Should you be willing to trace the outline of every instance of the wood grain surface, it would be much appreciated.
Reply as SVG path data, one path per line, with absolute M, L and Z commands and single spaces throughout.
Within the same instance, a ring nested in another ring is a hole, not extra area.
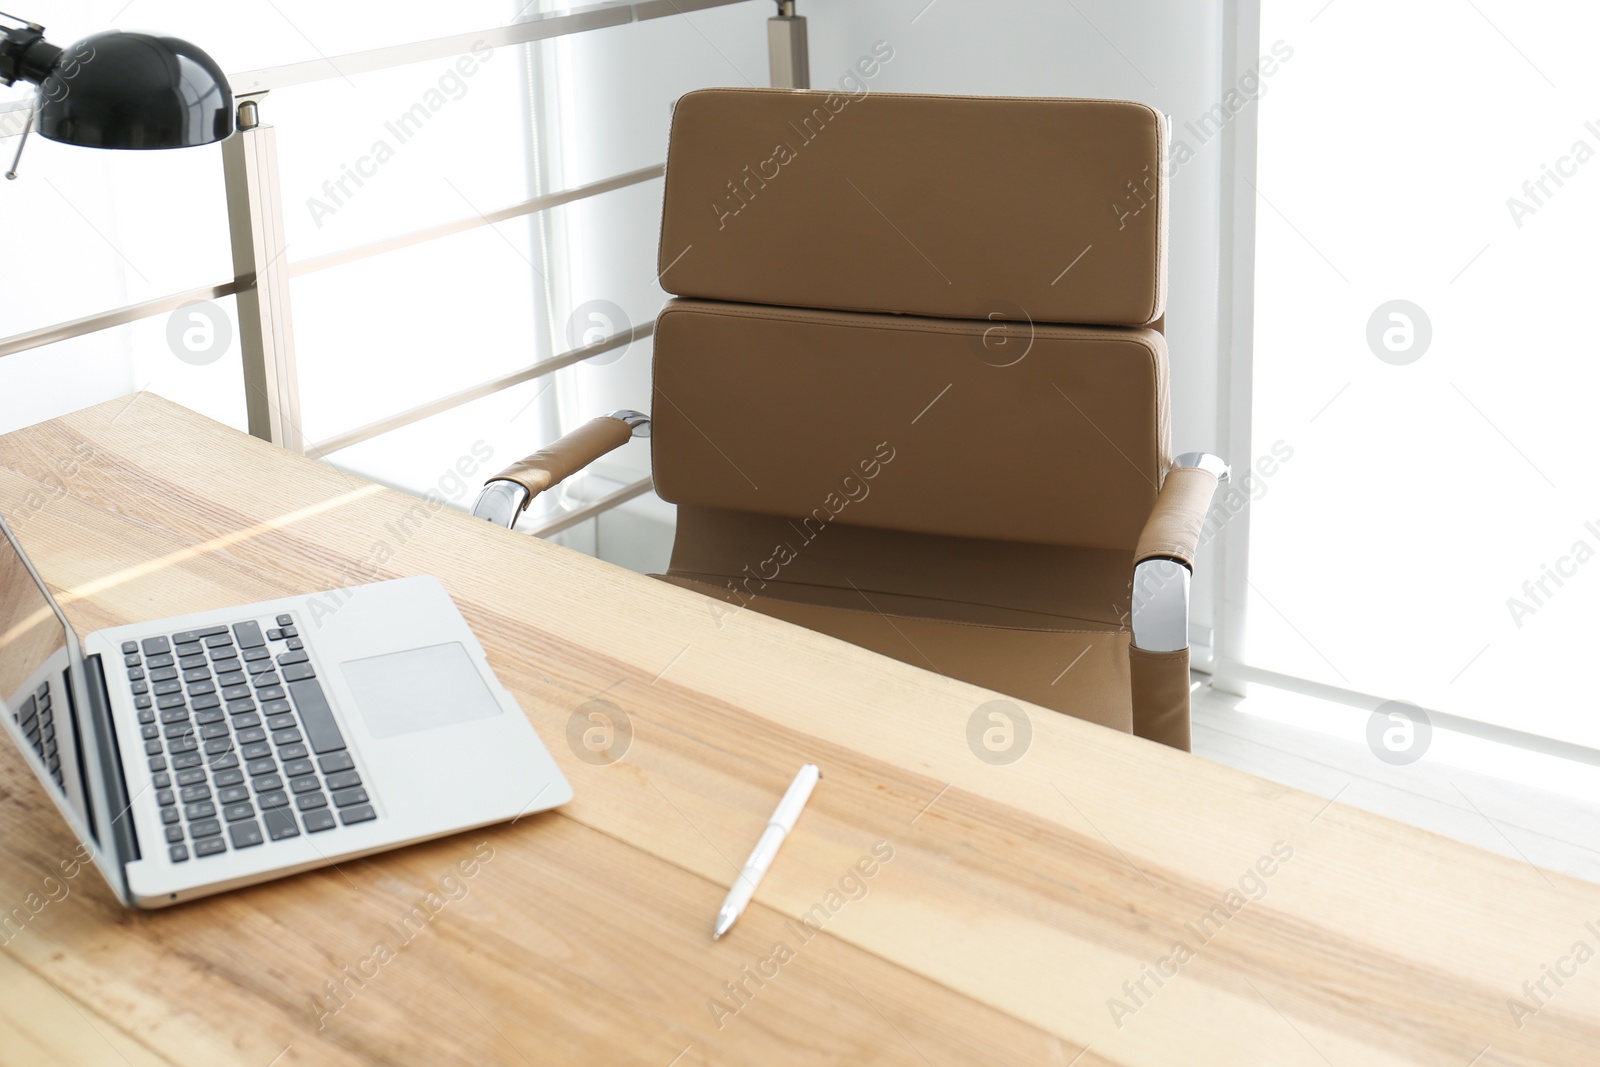
M 549 813 L 150 914 L 122 909 L 92 870 L 58 877 L 76 845 L 17 751 L 0 751 L 0 978 L 0 1063 L 349 1064 L 724 1064 L 1387 1065 L 1596 1064 L 1600 1053 L 1600 889 L 1030 705 L 1016 707 L 1032 738 L 1013 763 L 980 760 L 968 736 L 974 713 L 997 695 L 528 539 L 283 452 L 145 393 L 0 437 L 0 505 L 82 631 L 414 573 L 440 577 L 577 792 L 573 803 Z M 825 777 L 743 920 L 720 942 L 709 937 L 717 906 L 796 768 L 816 761 Z M 620 725 L 603 754 L 577 740 L 597 709 Z

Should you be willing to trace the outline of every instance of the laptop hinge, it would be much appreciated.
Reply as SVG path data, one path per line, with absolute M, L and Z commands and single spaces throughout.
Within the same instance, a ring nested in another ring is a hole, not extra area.
M 100 654 L 84 657 L 84 665 L 89 699 L 88 720 L 95 732 L 96 748 L 101 754 L 99 772 L 102 780 L 96 784 L 103 790 L 107 810 L 112 813 L 109 838 L 118 866 L 123 892 L 127 894 L 126 864 L 142 858 L 116 732 L 112 721 L 109 695 Z

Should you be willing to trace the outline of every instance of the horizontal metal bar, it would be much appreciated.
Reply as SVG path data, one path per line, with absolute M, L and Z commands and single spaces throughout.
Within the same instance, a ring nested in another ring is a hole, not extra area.
M 40 328 L 0 339 L 0 358 L 39 347 L 169 312 L 191 301 L 211 299 L 237 294 L 246 283 L 238 280 L 194 289 Z
M 439 399 L 332 437 L 309 448 L 308 453 L 319 458 L 481 398 L 555 371 L 652 335 L 655 324 L 646 323 L 602 339 L 596 343 L 573 350 Z
M 643 0 L 632 5 L 636 21 L 645 21 L 702 10 L 731 5 L 742 0 Z
M 649 491 L 653 488 L 653 480 L 649 476 L 613 492 L 597 500 L 524 532 L 536 537 L 545 538 L 568 529 Z
M 1352 707 L 1369 713 L 1386 702 L 1386 698 L 1293 676 L 1231 660 L 1221 660 L 1217 665 L 1213 684 L 1223 691 L 1238 695 L 1238 683 L 1248 682 Z M 1577 743 L 1527 732 L 1424 707 L 1432 727 L 1549 756 L 1600 766 L 1600 751 Z
M 742 3 L 749 0 L 678 0 L 671 2 L 596 4 L 552 13 L 524 21 L 466 33 L 249 71 L 229 76 L 234 94 L 241 95 L 393 68 L 419 62 L 456 57 L 480 46 L 497 47 L 511 46 L 691 11 Z
M 315 257 L 289 264 L 288 273 L 293 277 L 338 266 L 421 243 L 449 236 L 662 177 L 665 165 L 652 166 L 572 188 L 538 196 L 511 206 Z

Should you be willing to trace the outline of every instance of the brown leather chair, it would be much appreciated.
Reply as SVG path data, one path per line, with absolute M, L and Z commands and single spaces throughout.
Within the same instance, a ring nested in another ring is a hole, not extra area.
M 510 526 L 530 499 L 640 432 L 651 432 L 655 490 L 679 509 L 668 583 L 827 633 L 894 658 L 1182 749 L 1189 748 L 1188 581 L 1200 533 L 1224 464 L 1213 456 L 1170 457 L 1167 354 L 1161 329 L 1166 287 L 1166 122 L 1156 110 L 1130 102 L 719 89 L 686 95 L 673 114 L 659 255 L 662 286 L 675 295 L 656 320 L 652 424 L 636 411 L 599 418 L 504 471 L 487 485 L 475 512 Z

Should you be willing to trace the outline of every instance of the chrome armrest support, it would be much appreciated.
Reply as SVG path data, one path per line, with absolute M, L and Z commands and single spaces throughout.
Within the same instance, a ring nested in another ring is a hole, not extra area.
M 632 431 L 632 436 L 638 438 L 646 438 L 650 436 L 650 427 L 651 421 L 649 416 L 631 409 L 621 409 L 607 413 L 606 417 L 613 418 L 626 423 Z
M 482 489 L 472 509 L 472 515 L 508 529 L 512 528 L 527 502 L 530 494 L 527 488 L 515 481 L 497 479 L 487 482 Z
M 1150 559 L 1137 565 L 1134 572 L 1131 613 L 1134 646 L 1144 651 L 1161 652 L 1178 651 L 1187 647 L 1191 571 L 1185 564 L 1169 559 Z
M 1176 559 L 1152 558 L 1138 563 L 1134 570 L 1131 606 L 1132 643 L 1140 650 L 1155 652 L 1174 652 L 1187 648 L 1191 569 Z M 1203 451 L 1180 454 L 1174 461 L 1173 468 L 1197 468 L 1215 475 L 1219 484 L 1226 483 L 1232 474 L 1229 465 L 1218 456 Z

